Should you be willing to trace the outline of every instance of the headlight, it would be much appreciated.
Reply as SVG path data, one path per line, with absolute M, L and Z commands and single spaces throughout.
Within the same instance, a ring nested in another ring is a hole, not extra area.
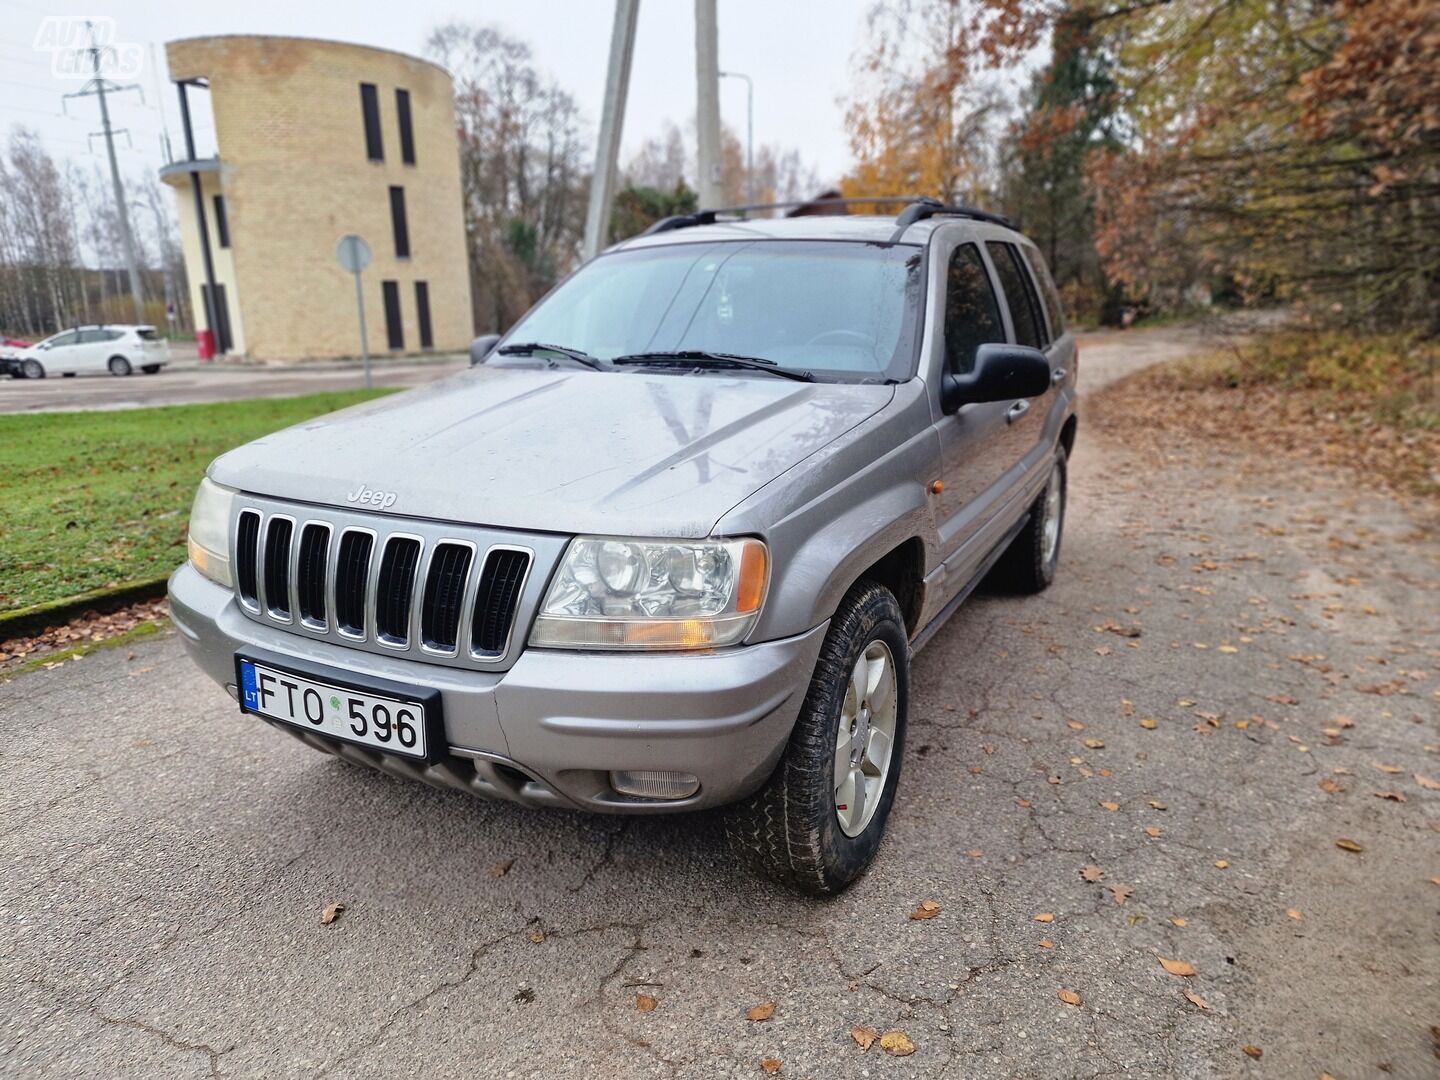
M 193 501 L 188 530 L 188 554 L 190 561 L 201 574 L 216 583 L 228 587 L 232 586 L 228 539 L 231 505 L 235 491 L 204 478 L 201 482 Z
M 746 636 L 758 616 L 768 585 L 768 554 L 764 543 L 755 539 L 690 541 L 678 540 L 630 540 L 580 537 L 571 541 L 534 624 L 530 642 L 534 646 L 588 649 L 642 649 L 665 650 L 708 648 L 736 643 Z

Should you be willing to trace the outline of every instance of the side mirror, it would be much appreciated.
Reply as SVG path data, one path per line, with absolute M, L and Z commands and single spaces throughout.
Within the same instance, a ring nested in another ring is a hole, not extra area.
M 501 335 L 495 334 L 487 334 L 475 338 L 470 347 L 470 366 L 474 367 L 482 363 L 501 339 Z
M 947 414 L 952 414 L 965 404 L 1000 401 L 1041 396 L 1051 387 L 1051 370 L 1049 362 L 1041 351 L 1030 347 L 1005 344 L 990 343 L 979 346 L 973 369 L 964 375 L 946 374 L 942 382 L 942 409 Z

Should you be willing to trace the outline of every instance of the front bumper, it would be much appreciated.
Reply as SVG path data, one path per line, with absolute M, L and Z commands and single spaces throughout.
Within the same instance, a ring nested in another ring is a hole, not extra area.
M 613 654 L 525 648 L 507 672 L 470 671 L 370 653 L 304 637 L 258 623 L 241 613 L 231 591 L 206 580 L 187 563 L 172 575 L 169 586 L 171 616 L 192 659 L 215 681 L 233 689 L 236 651 L 248 649 L 328 667 L 362 681 L 367 675 L 436 689 L 440 694 L 449 755 L 428 766 L 277 724 L 311 746 L 401 776 L 486 797 L 612 813 L 653 813 L 721 805 L 750 795 L 770 775 L 788 739 L 805 694 L 828 623 L 789 639 L 695 654 Z M 663 801 L 624 796 L 610 789 L 608 773 L 620 769 L 658 769 L 692 773 L 700 779 L 699 792 L 683 800 Z

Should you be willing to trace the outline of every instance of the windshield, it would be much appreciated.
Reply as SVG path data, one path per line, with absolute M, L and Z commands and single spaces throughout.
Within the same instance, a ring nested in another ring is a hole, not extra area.
M 506 336 L 509 342 L 549 342 L 605 360 L 640 353 L 695 351 L 733 354 L 769 360 L 786 369 L 813 372 L 817 377 L 848 381 L 906 379 L 912 376 L 921 297 L 920 252 L 916 247 L 853 242 L 747 241 L 669 245 L 604 255 L 583 268 L 536 307 Z

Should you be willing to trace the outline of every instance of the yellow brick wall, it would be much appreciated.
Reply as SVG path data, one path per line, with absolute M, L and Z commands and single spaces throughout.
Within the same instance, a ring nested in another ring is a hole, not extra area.
M 247 354 L 261 360 L 351 356 L 360 353 L 353 280 L 334 260 L 340 236 L 356 232 L 368 241 L 374 258 L 363 278 L 371 355 L 387 354 L 381 281 L 399 282 L 406 353 L 421 350 L 414 282 L 428 281 L 435 351 L 464 350 L 473 335 L 451 77 L 429 62 L 382 49 L 314 40 L 252 36 L 181 39 L 166 46 L 172 79 L 208 78 L 230 230 L 235 281 L 229 304 L 243 326 Z M 364 81 L 377 85 L 385 161 L 368 161 L 359 85 Z M 412 257 L 395 257 L 389 199 L 390 185 L 404 187 Z M 402 165 L 395 89 L 409 90 L 417 164 Z M 191 281 L 203 280 L 203 266 L 186 255 Z M 189 198 L 188 182 L 176 186 L 182 203 Z

